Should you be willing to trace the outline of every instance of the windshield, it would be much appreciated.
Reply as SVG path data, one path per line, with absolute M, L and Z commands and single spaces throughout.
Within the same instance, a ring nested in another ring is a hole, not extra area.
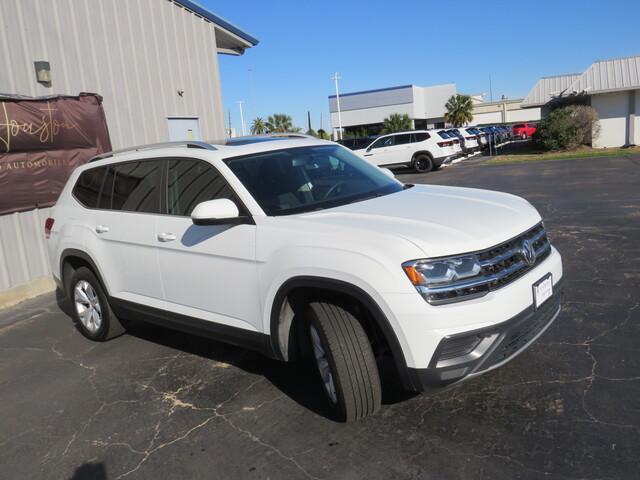
M 383 171 L 342 147 L 335 145 L 318 146 L 291 148 L 226 159 L 226 163 L 251 194 L 267 215 L 273 216 L 307 212 L 334 207 L 404 190 L 402 184 L 386 175 Z

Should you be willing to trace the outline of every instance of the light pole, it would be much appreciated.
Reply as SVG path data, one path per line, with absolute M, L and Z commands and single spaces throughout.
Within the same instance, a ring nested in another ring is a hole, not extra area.
M 252 72 L 253 72 L 252 68 L 248 68 L 249 93 L 250 99 L 252 118 L 255 119 L 256 117 L 256 111 L 255 104 L 254 99 L 255 101 L 253 89 Z
M 334 72 L 336 73 L 330 78 L 335 81 L 336 99 L 338 118 L 338 139 L 342 139 L 342 130 L 341 115 L 340 104 L 339 93 L 338 82 L 341 78 L 338 72 Z
M 240 113 L 241 127 L 242 136 L 246 136 L 244 120 L 243 107 L 243 101 L 238 101 Z

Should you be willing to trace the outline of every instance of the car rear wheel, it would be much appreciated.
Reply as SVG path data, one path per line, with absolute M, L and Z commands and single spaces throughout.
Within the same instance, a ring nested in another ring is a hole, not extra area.
M 70 299 L 73 305 L 73 318 L 78 329 L 83 335 L 92 340 L 99 341 L 104 341 L 123 334 L 125 330 L 121 323 L 112 311 L 100 282 L 89 268 L 81 267 L 74 272 L 71 281 Z
M 413 161 L 413 168 L 419 173 L 425 173 L 433 170 L 433 162 L 430 156 L 426 154 L 420 154 L 415 157 Z
M 347 310 L 340 305 L 322 302 L 311 302 L 308 308 L 309 333 L 316 366 L 328 401 L 338 419 L 348 422 L 357 420 L 376 413 L 381 406 L 381 388 L 380 379 L 374 355 L 367 336 L 360 322 Z

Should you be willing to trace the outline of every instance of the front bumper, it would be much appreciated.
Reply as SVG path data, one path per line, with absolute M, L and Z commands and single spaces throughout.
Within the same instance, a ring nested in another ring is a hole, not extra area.
M 562 282 L 558 282 L 554 287 L 554 294 L 537 309 L 531 306 L 507 321 L 488 327 L 448 336 L 441 340 L 433 355 L 428 368 L 409 368 L 408 375 L 414 390 L 423 391 L 452 385 L 499 367 L 511 360 L 530 346 L 553 322 L 561 310 Z

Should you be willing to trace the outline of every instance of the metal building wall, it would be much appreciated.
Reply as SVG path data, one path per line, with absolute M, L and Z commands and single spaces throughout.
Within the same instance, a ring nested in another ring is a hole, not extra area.
M 0 216 L 0 293 L 38 278 L 49 276 L 50 271 L 44 235 L 44 221 L 48 216 L 51 209 L 47 208 Z
M 113 147 L 117 148 L 168 140 L 167 116 L 192 116 L 200 118 L 200 128 L 204 139 L 224 138 L 223 110 L 214 24 L 168 0 L 58 0 L 52 1 L 30 0 L 0 0 L 0 92 L 33 96 L 57 94 L 77 94 L 84 90 L 102 95 Z M 36 82 L 33 61 L 47 60 L 51 63 L 52 87 L 46 87 Z M 185 91 L 181 97 L 177 90 Z
M 176 116 L 199 117 L 203 139 L 224 138 L 223 110 L 214 24 L 168 0 L 0 0 L 0 92 L 33 96 L 57 94 L 77 94 L 83 91 L 94 92 L 102 95 L 113 148 L 169 140 L 167 117 Z M 50 275 L 43 229 L 49 208 L 0 216 L 0 293 Z M 46 87 L 36 82 L 33 61 L 50 61 L 53 86 Z M 185 91 L 181 97 L 177 90 Z

